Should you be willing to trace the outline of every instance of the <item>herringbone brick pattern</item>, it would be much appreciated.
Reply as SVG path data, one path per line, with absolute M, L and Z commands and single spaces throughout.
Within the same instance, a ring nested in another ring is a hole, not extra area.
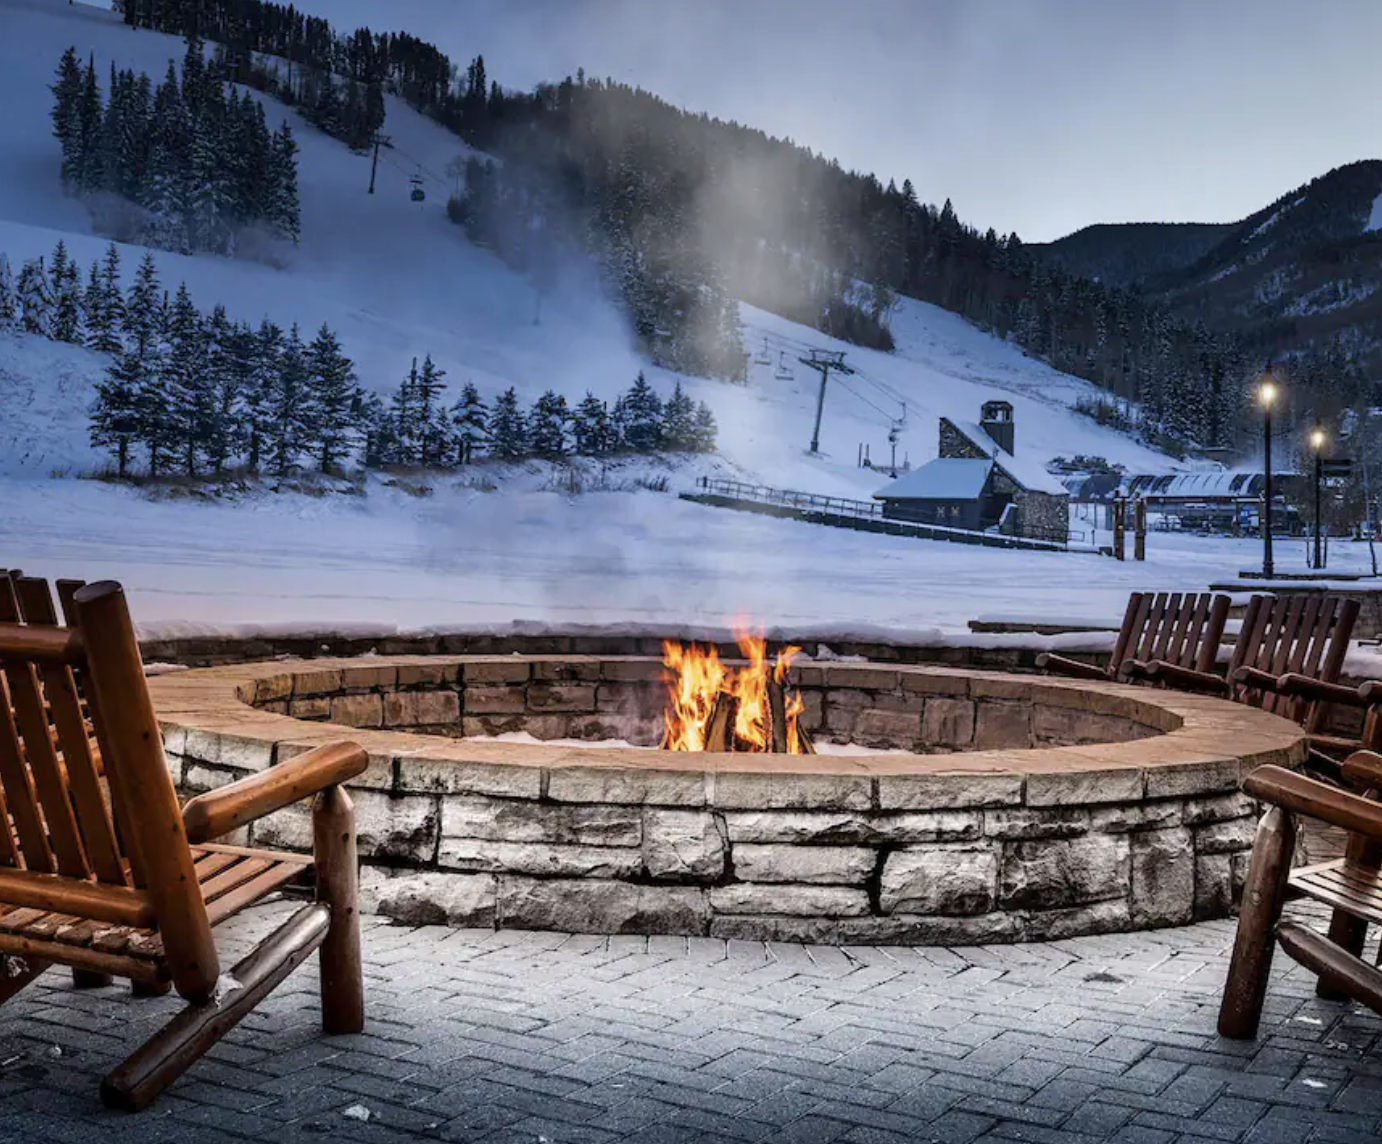
M 134 1001 L 123 988 L 74 992 L 64 974 L 51 973 L 0 1011 L 0 1140 L 63 1144 L 333 1140 L 385 1144 L 421 1139 L 496 1144 L 675 1144 L 694 1141 L 775 1144 L 1167 1143 L 1218 1141 L 1295 1144 L 1382 1139 L 1382 1021 L 1364 1010 L 1316 1000 L 1310 977 L 1280 957 L 1261 1039 L 1250 1044 L 1221 1041 L 1212 1031 L 1233 923 L 1033 945 L 954 949 L 831 948 L 698 939 L 400 928 L 366 919 L 368 1033 L 324 1038 L 318 1028 L 315 966 L 310 963 L 147 1112 L 136 1117 L 105 1113 L 97 1101 L 98 1078 L 177 1007 L 173 999 Z M 250 912 L 232 936 L 244 942 L 270 928 L 287 907 L 276 903 Z

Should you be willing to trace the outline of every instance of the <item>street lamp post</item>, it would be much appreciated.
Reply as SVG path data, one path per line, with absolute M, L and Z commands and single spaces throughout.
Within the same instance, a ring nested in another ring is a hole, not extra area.
M 1322 523 L 1321 516 L 1322 460 L 1323 449 L 1327 439 L 1323 427 L 1317 422 L 1311 433 L 1310 439 L 1314 452 L 1314 541 L 1313 566 L 1315 570 L 1322 570 L 1323 564 L 1321 542 Z
M 1276 384 L 1268 373 L 1259 386 L 1258 398 L 1263 408 L 1264 423 L 1264 492 L 1261 524 L 1263 545 L 1262 575 L 1266 580 L 1274 577 L 1274 569 L 1270 515 L 1272 500 L 1271 430 L 1271 409 L 1277 394 Z

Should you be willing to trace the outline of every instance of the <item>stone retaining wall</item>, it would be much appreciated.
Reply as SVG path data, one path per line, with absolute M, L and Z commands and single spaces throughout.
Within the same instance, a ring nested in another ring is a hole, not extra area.
M 1169 925 L 1228 913 L 1244 873 L 1257 809 L 1237 791 L 1243 774 L 1266 761 L 1291 765 L 1305 755 L 1300 728 L 1274 716 L 1202 697 L 1119 686 L 915 667 L 841 664 L 803 667 L 801 685 L 821 692 L 820 719 L 829 727 L 836 691 L 865 697 L 840 704 L 855 734 L 868 711 L 905 716 L 908 737 L 930 722 L 970 748 L 965 754 L 832 756 L 699 755 L 454 740 L 419 734 L 408 727 L 494 727 L 511 718 L 565 720 L 549 730 L 604 718 L 604 694 L 650 694 L 655 663 L 555 657 L 403 657 L 249 665 L 176 673 L 150 679 L 174 773 L 188 794 L 220 785 L 333 739 L 354 738 L 370 753 L 370 768 L 352 787 L 357 806 L 366 908 L 414 923 L 876 943 L 995 942 Z M 309 848 L 308 808 L 296 807 L 255 824 L 239 841 L 268 847 Z M 293 710 L 310 717 L 378 721 L 380 726 L 348 728 L 291 717 Z M 975 743 L 982 726 L 1001 727 L 1002 748 Z M 1131 742 L 1106 741 L 1116 731 L 1148 736 Z M 1018 749 L 1018 741 L 1077 744 Z

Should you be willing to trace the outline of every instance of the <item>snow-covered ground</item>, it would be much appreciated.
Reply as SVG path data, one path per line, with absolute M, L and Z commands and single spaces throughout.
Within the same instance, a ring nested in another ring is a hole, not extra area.
M 484 493 L 438 478 L 436 495 L 421 500 L 372 482 L 368 497 L 254 496 L 231 502 L 149 501 L 132 490 L 68 478 L 100 463 L 86 443 L 85 408 L 105 362 L 94 354 L 20 335 L 0 335 L 0 562 L 42 575 L 120 578 L 146 623 L 456 626 L 526 621 L 727 623 L 738 614 L 785 626 L 858 625 L 955 631 L 981 612 L 1043 610 L 1117 616 L 1130 587 L 1195 588 L 1254 561 L 1254 545 L 1154 538 L 1148 567 L 1074 555 L 1021 553 L 868 535 L 730 513 L 650 492 L 589 493 L 572 498 L 542 488 L 542 478 L 515 476 Z M 376 195 L 366 195 L 370 163 L 268 100 L 271 126 L 287 115 L 300 145 L 302 241 L 284 269 L 244 260 L 156 253 L 165 286 L 186 280 L 200 308 L 223 302 L 232 318 L 335 327 L 368 387 L 394 388 L 413 356 L 430 352 L 455 386 L 472 380 L 488 398 L 513 385 L 527 401 L 551 387 L 576 399 L 588 388 L 605 397 L 625 388 L 641 368 L 664 394 L 677 379 L 638 357 L 623 319 L 585 268 L 571 266 L 535 326 L 533 288 L 445 220 L 449 180 L 433 178 L 467 150 L 457 139 L 390 97 L 387 129 L 396 147 L 381 158 Z M 848 345 L 745 306 L 746 348 L 770 362 L 753 364 L 748 387 L 687 378 L 690 395 L 711 405 L 720 426 L 720 455 L 673 472 L 673 493 L 710 470 L 813 492 L 866 498 L 886 481 L 855 463 L 861 444 L 884 462 L 890 422 L 908 407 L 897 456 L 917 465 L 936 455 L 938 416 L 975 420 L 984 401 L 1002 396 L 1015 406 L 1017 457 L 1041 465 L 1058 455 L 1100 455 L 1139 471 L 1166 469 L 1168 459 L 1071 411 L 1092 386 L 1047 368 L 935 307 L 904 300 L 893 321 L 898 350 L 890 356 Z M 184 50 L 178 39 L 125 28 L 111 13 L 61 0 L 0 0 L 0 247 L 16 266 L 64 239 L 83 267 L 105 249 L 81 204 L 61 196 L 47 87 L 64 48 L 93 54 L 101 77 L 112 61 L 159 76 Z M 807 455 L 819 376 L 794 360 L 809 348 L 843 349 L 857 374 L 829 381 L 819 457 Z M 408 178 L 420 166 L 428 174 L 426 203 L 411 203 Z M 142 252 L 124 250 L 126 282 Z M 793 376 L 776 376 L 784 354 Z

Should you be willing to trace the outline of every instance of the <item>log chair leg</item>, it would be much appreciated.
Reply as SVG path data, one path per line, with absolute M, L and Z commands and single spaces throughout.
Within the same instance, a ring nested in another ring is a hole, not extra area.
M 1255 1037 L 1259 1025 L 1275 943 L 1275 930 L 1284 902 L 1284 893 L 1293 855 L 1296 829 L 1293 817 L 1279 807 L 1271 807 L 1258 826 L 1240 912 L 1233 952 L 1218 1019 L 1218 1032 L 1225 1037 L 1247 1039 Z
M 358 909 L 358 860 L 352 799 L 343 787 L 336 786 L 319 793 L 313 807 L 316 898 L 330 907 L 331 925 L 320 952 L 320 986 L 323 1030 L 332 1034 L 358 1033 L 364 1029 L 364 1008 L 360 929 Z
M 73 987 L 80 990 L 99 988 L 111 985 L 114 979 L 112 975 L 95 971 L 73 968 L 72 973 Z
M 138 1112 L 190 1067 L 317 949 L 328 933 L 329 908 L 315 902 L 298 911 L 229 972 L 229 980 L 221 977 L 215 995 L 203 1004 L 190 1004 L 103 1080 L 100 1097 L 107 1107 Z
M 1332 913 L 1328 936 L 1329 940 L 1355 957 L 1361 957 L 1366 940 L 1367 922 L 1337 908 Z M 1316 995 L 1321 999 L 1335 1001 L 1349 1000 L 1349 995 L 1321 976 L 1316 983 Z

